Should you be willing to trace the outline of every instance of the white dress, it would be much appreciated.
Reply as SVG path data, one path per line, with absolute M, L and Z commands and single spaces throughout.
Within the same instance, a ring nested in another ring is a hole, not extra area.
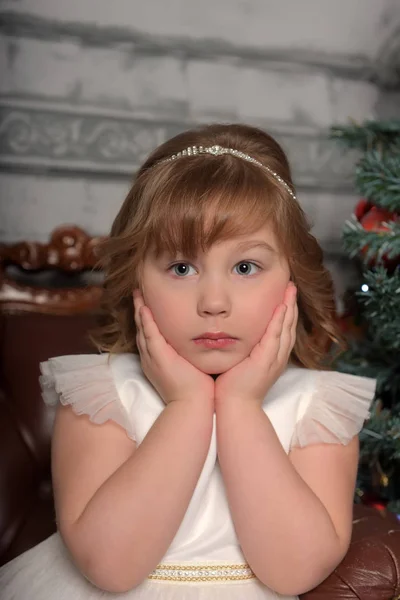
M 117 598 L 123 600 L 270 600 L 284 597 L 267 588 L 255 578 L 246 562 L 234 530 L 217 457 L 215 413 L 213 431 L 207 458 L 182 523 L 161 564 L 143 583 L 126 593 L 112 594 L 102 591 L 87 581 L 74 565 L 58 533 L 11 561 L 0 569 L 0 600 L 92 600 Z M 46 403 L 70 404 L 76 413 L 88 415 L 93 422 L 100 424 L 111 418 L 126 429 L 128 435 L 139 445 L 165 406 L 162 400 L 143 374 L 138 356 L 131 354 L 110 355 L 102 354 L 57 357 L 41 364 L 42 375 L 40 379 Z M 348 443 L 360 430 L 367 416 L 375 388 L 375 380 L 336 372 L 310 370 L 289 366 L 267 394 L 263 406 L 286 452 L 294 445 L 304 446 L 311 443 Z

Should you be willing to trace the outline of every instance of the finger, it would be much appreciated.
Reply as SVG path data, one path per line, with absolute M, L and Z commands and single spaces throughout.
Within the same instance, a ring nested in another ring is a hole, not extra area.
M 259 346 L 261 347 L 264 357 L 268 357 L 268 360 L 272 362 L 276 360 L 280 348 L 282 329 L 287 309 L 286 304 L 281 304 L 276 308 L 271 320 L 263 337 L 260 341 Z
M 281 333 L 287 310 L 287 306 L 285 304 L 281 304 L 277 306 L 269 323 L 266 332 L 261 341 L 262 344 L 264 344 L 269 340 L 273 340 L 277 341 L 280 339 Z
M 283 325 L 278 356 L 278 361 L 283 362 L 287 362 L 292 348 L 292 342 L 293 334 L 292 336 L 293 325 L 296 319 L 296 308 L 297 304 L 296 302 L 297 290 L 293 285 L 289 285 L 285 295 L 285 300 L 287 308 Z
M 134 290 L 133 294 L 134 306 L 135 310 L 134 312 L 134 316 L 136 328 L 136 344 L 142 359 L 149 358 L 149 355 L 143 330 L 142 321 L 140 314 L 141 309 L 144 304 L 144 300 L 141 294 L 140 290 Z
M 137 345 L 141 356 L 143 358 L 149 358 L 149 353 L 147 347 L 146 341 L 143 330 L 141 322 L 141 318 L 139 314 L 138 316 L 138 320 L 139 326 L 137 327 L 136 340 Z
M 284 295 L 283 301 L 281 306 L 286 307 L 286 309 L 291 307 L 294 284 L 290 281 L 286 288 Z M 276 323 L 275 319 L 278 317 L 279 305 L 275 310 L 269 325 L 268 325 L 266 333 L 267 335 L 269 328 L 270 330 L 275 329 L 276 324 L 275 326 L 274 322 Z M 287 322 L 287 320 L 290 316 L 287 311 L 284 307 L 283 312 L 283 321 L 282 325 Z
M 295 344 L 297 334 L 297 330 L 298 318 L 299 314 L 297 301 L 296 301 L 294 309 L 294 318 L 291 330 L 291 350 L 292 350 Z
M 137 330 L 139 330 L 141 326 L 140 313 L 141 306 L 145 305 L 144 304 L 144 300 L 141 294 L 140 290 L 134 290 L 133 294 L 134 310 L 134 317 Z
M 143 363 L 143 360 L 148 360 L 149 356 L 143 334 L 140 334 L 139 331 L 136 335 L 136 345 L 140 356 Z
M 167 343 L 161 334 L 149 308 L 146 306 L 142 306 L 140 310 L 141 327 L 144 337 L 147 350 L 149 354 L 152 358 L 156 358 L 162 354 L 165 350 Z

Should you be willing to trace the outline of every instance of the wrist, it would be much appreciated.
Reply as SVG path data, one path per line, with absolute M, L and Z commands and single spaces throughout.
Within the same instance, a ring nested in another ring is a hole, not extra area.
M 262 408 L 263 401 L 254 398 L 239 396 L 231 396 L 233 397 L 217 399 L 216 397 L 215 404 L 215 411 L 218 412 L 226 410 L 239 410 L 243 407 L 244 410 L 248 410 L 252 407 Z
M 179 398 L 175 398 L 167 401 L 167 405 L 173 405 L 186 406 L 191 407 L 191 410 L 195 410 L 201 412 L 214 412 L 214 399 L 210 397 L 206 396 L 190 396 L 192 397 Z

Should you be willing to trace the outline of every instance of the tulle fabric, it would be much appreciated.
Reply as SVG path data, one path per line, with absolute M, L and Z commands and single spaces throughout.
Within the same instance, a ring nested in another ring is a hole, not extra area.
M 344 445 L 348 444 L 354 436 L 360 432 L 364 422 L 370 415 L 369 408 L 375 393 L 376 381 L 375 379 L 331 371 L 315 371 L 313 390 L 310 396 L 306 397 L 307 407 L 303 415 L 296 424 L 292 439 L 291 446 L 304 447 L 312 444 L 323 443 L 340 443 Z
M 346 445 L 361 429 L 365 420 L 370 416 L 369 409 L 375 391 L 376 379 L 363 377 L 331 371 L 312 371 L 312 386 L 309 393 L 305 393 L 299 407 L 299 417 L 292 436 L 291 447 L 304 447 L 308 445 L 320 443 L 340 443 Z M 99 425 L 110 419 L 123 427 L 131 439 L 135 441 L 134 425 L 117 392 L 109 362 L 109 354 L 75 355 L 52 358 L 40 365 L 42 374 L 40 380 L 43 398 L 46 403 L 54 405 L 59 401 L 64 405 L 70 404 L 75 413 L 88 415 L 91 421 Z
M 0 569 L 0 600 L 195 600 L 296 600 L 297 597 L 279 595 L 267 588 L 257 580 L 240 581 L 217 583 L 187 583 L 161 582 L 148 579 L 130 591 L 122 593 L 112 593 L 101 590 L 86 580 L 73 564 L 58 532 L 40 544 L 7 564 L 5 569 Z
M 49 405 L 56 405 L 59 400 L 64 405 L 70 405 L 77 415 L 87 414 L 93 423 L 102 424 L 110 419 L 125 429 L 131 440 L 136 441 L 133 427 L 126 410 L 119 397 L 109 364 L 109 354 L 91 355 L 72 355 L 52 358 L 40 364 L 40 369 L 42 374 L 39 378 L 44 402 Z

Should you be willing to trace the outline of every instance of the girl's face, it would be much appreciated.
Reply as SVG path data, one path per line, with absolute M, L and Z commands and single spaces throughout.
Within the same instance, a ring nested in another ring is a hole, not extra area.
M 161 333 L 169 344 L 183 357 L 205 374 L 219 374 L 228 370 L 246 358 L 265 332 L 274 310 L 283 300 L 285 290 L 290 278 L 289 267 L 285 257 L 279 252 L 276 239 L 270 226 L 266 225 L 255 233 L 216 243 L 208 252 L 200 254 L 192 262 L 180 255 L 174 257 L 163 255 L 156 259 L 150 252 L 144 261 L 142 276 L 142 291 L 145 303 L 150 309 Z M 209 333 L 230 337 L 225 342 L 204 340 L 199 342 L 198 337 Z

